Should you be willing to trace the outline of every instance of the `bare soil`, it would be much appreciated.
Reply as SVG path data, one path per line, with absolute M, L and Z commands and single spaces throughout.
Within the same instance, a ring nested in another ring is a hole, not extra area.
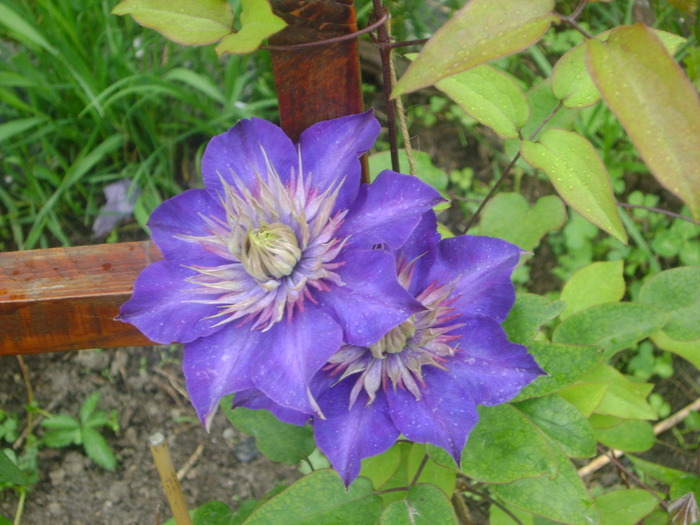
M 148 444 L 150 435 L 160 431 L 165 435 L 176 469 L 186 469 L 181 483 L 188 506 L 193 508 L 211 500 L 219 500 L 233 506 L 248 498 L 258 499 L 277 484 L 288 484 L 301 475 L 296 468 L 270 462 L 258 453 L 251 438 L 235 430 L 221 413 L 217 414 L 208 434 L 197 420 L 185 395 L 184 382 L 180 368 L 180 348 L 158 347 L 137 347 L 99 351 L 92 350 L 54 354 L 24 356 L 34 396 L 40 407 L 54 414 L 67 414 L 77 417 L 81 403 L 93 392 L 98 391 L 101 397 L 99 408 L 118 411 L 121 430 L 116 434 L 107 428 L 103 433 L 119 459 L 117 469 L 111 473 L 99 467 L 77 446 L 60 449 L 41 448 L 39 455 L 39 481 L 28 494 L 21 523 L 28 525 L 95 525 L 159 524 L 166 521 L 170 514 Z M 6 411 L 22 414 L 21 429 L 26 427 L 24 407 L 27 401 L 27 391 L 17 357 L 0 357 L 0 407 Z M 13 520 L 18 504 L 18 496 L 10 490 L 0 491 L 0 514 Z M 44 430 L 38 425 L 33 431 L 40 436 Z

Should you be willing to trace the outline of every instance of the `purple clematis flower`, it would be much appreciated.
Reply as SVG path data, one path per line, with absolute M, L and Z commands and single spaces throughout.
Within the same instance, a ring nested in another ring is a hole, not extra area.
M 373 184 L 360 187 L 360 157 L 372 146 L 380 127 L 371 112 L 320 122 L 304 132 L 296 145 L 277 126 L 260 119 L 245 120 L 208 143 L 202 162 L 204 189 L 189 190 L 159 205 L 149 220 L 152 237 L 165 258 L 146 267 L 137 280 L 132 298 L 122 306 L 119 319 L 133 324 L 154 342 L 185 342 L 183 366 L 189 395 L 200 419 L 208 427 L 221 396 L 247 389 L 256 388 L 280 406 L 307 413 L 318 413 L 318 407 L 308 388 L 311 378 L 345 342 L 360 345 L 371 344 L 424 307 L 397 282 L 392 254 L 372 248 L 377 244 L 399 249 L 419 223 L 422 214 L 441 200 L 437 192 L 414 178 L 388 171 L 382 172 Z
M 311 388 L 325 418 L 312 417 L 316 442 L 348 486 L 359 474 L 361 459 L 387 451 L 400 435 L 418 443 L 431 443 L 445 449 L 458 464 L 469 433 L 478 421 L 477 404 L 490 406 L 507 402 L 543 372 L 524 346 L 509 342 L 501 325 L 514 303 L 515 295 L 510 277 L 522 253 L 518 247 L 500 239 L 474 236 L 463 236 L 437 241 L 434 213 L 428 212 L 404 247 L 395 252 L 400 283 L 426 308 L 390 330 L 371 345 L 345 344 L 314 377 Z M 310 417 L 276 405 L 255 389 L 239 393 L 234 399 L 234 406 L 269 409 L 281 419 L 294 424 L 304 424 Z

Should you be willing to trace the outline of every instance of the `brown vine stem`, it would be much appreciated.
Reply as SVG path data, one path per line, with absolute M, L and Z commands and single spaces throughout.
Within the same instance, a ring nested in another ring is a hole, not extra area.
M 660 503 L 664 508 L 668 510 L 668 503 L 662 498 L 651 488 L 640 479 L 633 473 L 628 469 L 621 464 L 614 454 L 610 454 L 610 460 L 616 467 L 619 471 L 623 473 L 634 481 L 642 488 L 654 496 Z
M 700 410 L 700 398 L 654 426 L 653 431 L 657 436 L 681 422 L 692 411 Z M 595 458 L 589 463 L 578 470 L 579 477 L 583 477 L 589 475 L 611 462 L 610 456 L 604 454 Z M 610 454 L 616 458 L 618 458 L 625 454 L 620 450 L 611 450 Z
M 391 49 L 387 47 L 383 47 L 382 44 L 390 43 L 389 33 L 385 24 L 380 25 L 377 29 L 377 42 L 379 46 L 383 78 L 383 87 L 386 106 L 388 133 L 391 154 L 392 168 L 395 172 L 400 172 L 398 153 L 395 107 L 394 102 L 391 98 L 392 85 L 391 64 Z M 373 0 L 374 12 L 375 16 L 386 15 L 388 12 L 381 0 Z
M 683 215 L 659 208 L 643 206 L 644 205 L 637 205 L 625 203 L 617 203 L 617 206 L 631 208 L 643 209 L 647 211 L 653 212 L 660 213 L 667 216 L 679 219 L 684 220 L 696 225 L 700 225 L 700 221 L 697 221 Z
M 575 29 L 585 36 L 586 38 L 591 39 L 594 37 L 591 35 L 576 22 L 576 20 L 581 13 L 585 7 L 589 0 L 582 0 L 570 16 L 560 16 L 560 19 L 564 22 L 570 25 Z
M 463 483 L 460 489 L 475 495 L 483 499 L 489 503 L 496 506 L 505 513 L 518 525 L 523 525 L 523 523 L 507 508 L 499 502 L 490 497 L 487 493 L 478 490 L 473 488 L 466 483 Z
M 415 474 L 412 480 L 409 485 L 409 488 L 412 488 L 418 481 L 429 459 L 429 457 L 427 453 L 426 453 L 417 469 Z

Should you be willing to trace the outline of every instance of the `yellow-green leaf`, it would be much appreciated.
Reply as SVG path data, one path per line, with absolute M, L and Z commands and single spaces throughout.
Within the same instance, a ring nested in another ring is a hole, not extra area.
M 267 0 L 241 0 L 243 9 L 240 17 L 242 28 L 236 33 L 225 36 L 216 48 L 216 52 L 220 56 L 225 53 L 238 54 L 249 53 L 256 50 L 261 42 L 284 28 L 286 24 L 283 19 L 273 14 L 271 7 Z
M 129 14 L 141 25 L 156 30 L 168 39 L 184 45 L 202 45 L 216 42 L 232 31 L 234 16 L 230 6 L 226 0 L 123 0 L 113 9 L 112 14 L 121 15 Z
M 523 141 L 521 151 L 524 159 L 534 167 L 542 169 L 547 175 L 561 197 L 580 214 L 593 223 L 622 242 L 627 243 L 627 237 L 616 206 L 609 175 L 597 152 L 587 139 L 576 133 L 557 129 L 549 129 L 543 133 L 538 142 Z
M 518 130 L 527 122 L 529 115 L 529 107 L 527 99 L 521 89 L 510 76 L 486 64 L 482 64 L 469 70 L 439 81 L 435 86 L 447 95 L 474 119 L 491 128 L 502 138 L 519 138 Z
M 567 282 L 562 289 L 561 300 L 566 302 L 566 307 L 560 316 L 561 321 L 574 314 L 592 306 L 608 302 L 616 302 L 622 299 L 625 291 L 625 284 L 623 276 L 623 260 L 616 261 L 596 262 L 578 270 Z
M 700 219 L 700 99 L 692 84 L 655 35 L 642 25 L 616 27 L 611 33 L 607 43 L 591 40 L 587 42 L 589 68 L 598 89 L 627 132 L 645 162 L 659 182 L 688 205 L 695 219 Z
M 584 43 L 576 46 L 565 53 L 554 66 L 551 78 L 552 91 L 556 97 L 562 100 L 565 107 L 574 108 L 580 108 L 589 106 L 597 102 L 600 98 L 600 93 L 596 87 L 588 71 L 586 63 L 586 44 Z M 655 33 L 671 55 L 687 39 L 675 34 L 653 29 L 654 35 Z M 596 35 L 596 39 L 606 41 L 609 37 L 612 30 L 608 30 Z
M 442 79 L 469 69 L 493 59 L 509 55 L 528 47 L 538 40 L 556 17 L 552 12 L 554 8 L 554 0 L 501 0 L 497 2 L 490 0 L 471 0 L 434 34 L 400 80 L 392 93 L 394 97 L 431 85 Z

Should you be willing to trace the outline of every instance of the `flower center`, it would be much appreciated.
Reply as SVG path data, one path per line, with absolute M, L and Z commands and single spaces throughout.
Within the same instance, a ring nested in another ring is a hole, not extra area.
M 249 230 L 244 241 L 240 256 L 240 261 L 249 275 L 262 282 L 291 275 L 302 254 L 299 247 L 296 235 L 290 226 L 281 223 L 263 224 L 257 228 Z
M 373 357 L 379 359 L 384 359 L 389 354 L 397 354 L 404 350 L 408 340 L 414 336 L 416 332 L 416 326 L 411 318 L 397 327 L 391 330 L 376 343 L 370 346 L 369 349 Z

